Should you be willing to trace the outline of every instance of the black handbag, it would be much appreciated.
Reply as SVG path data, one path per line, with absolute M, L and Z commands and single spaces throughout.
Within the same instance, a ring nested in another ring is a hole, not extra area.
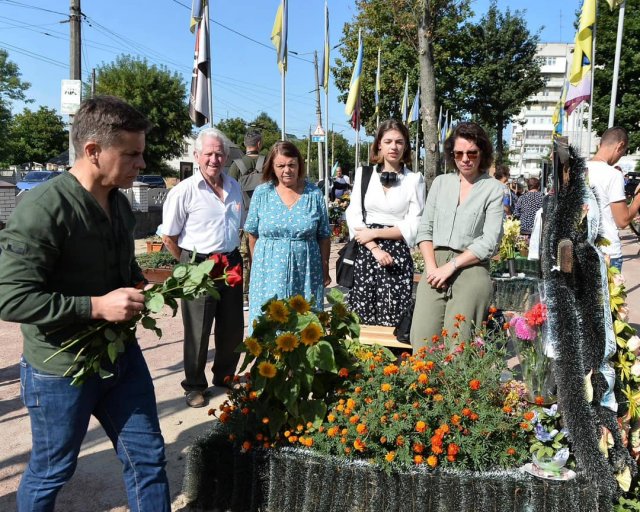
M 397 341 L 406 343 L 410 343 L 410 334 L 413 315 L 414 311 L 415 303 L 414 299 L 411 299 L 407 307 L 403 312 L 393 332 L 394 336 L 396 336 Z
M 338 258 L 336 262 L 336 280 L 339 285 L 348 288 L 352 288 L 354 279 L 354 267 L 359 243 L 354 239 L 352 239 L 339 250 L 338 254 Z M 366 213 L 364 205 L 364 199 L 373 171 L 373 167 L 369 166 L 362 166 L 361 201 L 363 219 L 366 223 Z

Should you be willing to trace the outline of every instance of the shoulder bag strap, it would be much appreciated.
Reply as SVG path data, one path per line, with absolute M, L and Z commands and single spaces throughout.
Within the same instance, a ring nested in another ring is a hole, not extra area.
M 246 174 L 248 170 L 243 160 L 241 158 L 239 159 L 235 159 L 233 160 L 239 169 L 241 175 L 242 175 Z
M 373 166 L 362 166 L 361 191 L 361 207 L 363 219 L 363 223 L 367 224 L 366 223 L 365 197 L 373 172 Z

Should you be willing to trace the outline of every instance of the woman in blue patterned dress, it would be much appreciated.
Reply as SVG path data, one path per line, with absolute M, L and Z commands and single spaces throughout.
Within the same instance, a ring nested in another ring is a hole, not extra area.
M 261 313 L 262 304 L 274 297 L 287 298 L 301 294 L 308 300 L 314 300 L 316 309 L 322 309 L 324 301 L 324 287 L 330 283 L 329 270 L 330 236 L 327 211 L 322 194 L 318 187 L 306 181 L 304 164 L 301 154 L 295 145 L 286 141 L 279 141 L 272 148 L 265 162 L 263 172 L 263 184 L 255 188 L 244 229 L 248 234 L 252 262 L 249 295 L 249 332 L 252 331 L 253 322 Z

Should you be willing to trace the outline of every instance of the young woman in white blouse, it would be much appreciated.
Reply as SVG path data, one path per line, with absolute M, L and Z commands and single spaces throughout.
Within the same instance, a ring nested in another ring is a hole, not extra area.
M 366 225 L 363 216 L 361 199 L 362 167 L 356 170 L 350 204 L 346 212 L 346 218 L 351 238 L 355 238 L 359 245 L 354 267 L 354 284 L 348 296 L 348 304 L 360 316 L 362 324 L 393 326 L 397 324 L 411 298 L 414 267 L 409 248 L 414 246 L 418 226 L 425 202 L 425 187 L 422 175 L 411 171 L 403 163 L 412 161 L 408 130 L 403 124 L 390 119 L 380 125 L 370 151 L 370 160 L 376 164 L 365 195 Z

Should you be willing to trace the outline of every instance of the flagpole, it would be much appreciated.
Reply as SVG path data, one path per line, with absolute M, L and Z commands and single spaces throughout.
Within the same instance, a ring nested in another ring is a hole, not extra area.
M 323 74 L 325 82 L 325 116 L 327 128 L 326 132 L 324 145 L 325 159 L 325 178 L 328 183 L 330 170 L 329 163 L 329 147 L 328 143 L 329 121 L 329 78 L 328 69 L 325 68 L 325 63 L 323 58 Z M 328 24 L 328 10 L 327 1 L 325 0 L 325 31 L 327 30 Z M 326 185 L 325 188 L 325 203 L 328 204 L 329 195 Z M 330 61 L 330 56 L 328 53 L 326 57 L 328 64 Z M 325 51 L 330 51 L 330 47 L 325 47 Z M 324 34 L 326 38 L 328 44 L 328 34 Z
M 214 125 L 214 109 L 213 105 L 212 68 L 211 47 L 210 43 L 211 35 L 209 30 L 207 30 L 207 36 L 206 40 L 207 48 L 207 54 L 209 57 L 209 78 L 208 82 L 209 96 L 209 122 L 211 127 L 215 126 Z M 206 1 L 204 5 L 204 17 L 206 21 L 206 25 L 207 29 L 209 28 L 209 12 L 208 1 Z
M 357 128 L 353 128 L 356 129 L 356 134 L 355 155 L 355 168 L 357 169 L 359 166 L 359 149 L 360 144 L 359 131 L 359 127 L 357 124 Z
M 416 127 L 415 148 L 416 157 L 415 158 L 415 171 L 416 173 L 418 169 L 419 159 L 419 149 L 418 145 L 419 141 L 419 122 L 418 122 Z
M 608 127 L 610 128 L 614 126 L 615 115 L 617 95 L 617 91 L 619 71 L 620 63 L 622 39 L 624 26 L 624 21 L 626 1 L 623 1 L 619 8 L 619 15 L 617 36 L 616 43 L 616 49 L 614 63 L 610 109 L 609 116 Z
M 586 157 L 589 158 L 591 153 L 591 140 L 593 116 L 594 81 L 595 75 L 596 51 L 597 18 L 598 8 L 598 2 L 596 2 L 596 20 L 593 25 L 593 30 L 591 68 L 591 95 L 589 103 L 589 113 L 587 131 L 588 131 L 587 150 Z

